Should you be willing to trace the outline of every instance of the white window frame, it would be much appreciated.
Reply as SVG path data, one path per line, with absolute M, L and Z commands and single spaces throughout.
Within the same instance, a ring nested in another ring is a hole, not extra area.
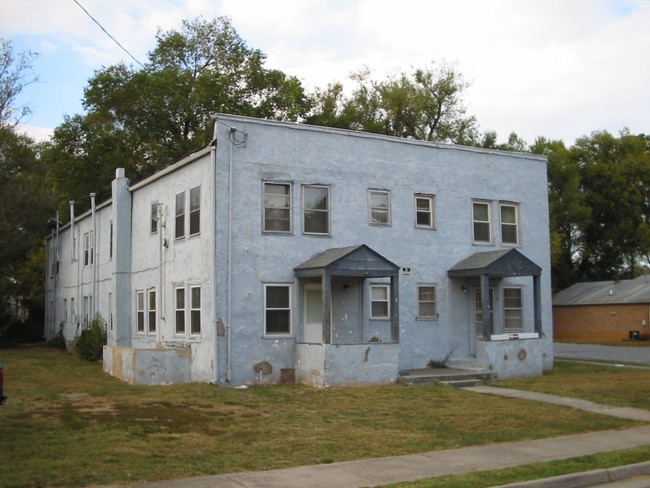
M 415 227 L 424 229 L 428 229 L 432 230 L 435 229 L 435 196 L 427 194 L 415 194 L 414 201 Z M 423 224 L 419 223 L 419 215 L 428 215 L 429 219 L 429 224 Z M 429 209 L 421 209 L 418 205 L 418 200 L 427 201 Z
M 326 185 L 303 185 L 302 192 L 303 223 L 303 233 L 310 235 L 322 235 L 326 236 L 330 234 L 330 187 Z M 325 209 L 308 207 L 307 208 L 306 197 L 307 192 L 314 189 L 323 190 L 325 191 Z M 318 232 L 307 230 L 307 216 L 308 212 L 325 215 L 326 228 L 325 232 Z
M 189 236 L 195 236 L 200 234 L 200 229 L 201 225 L 200 221 L 201 213 L 201 189 L 200 185 L 189 190 Z
M 136 332 L 140 334 L 145 334 L 147 329 L 146 318 L 146 296 L 144 290 L 136 290 L 135 295 L 135 299 L 136 319 L 135 324 L 136 328 Z
M 201 286 L 189 286 L 189 307 L 190 319 L 189 323 L 190 327 L 190 335 L 197 336 L 202 333 L 202 314 L 201 310 L 202 296 Z M 198 304 L 195 300 L 195 295 L 193 292 L 198 289 Z
M 382 226 L 386 227 L 391 226 L 391 194 L 390 190 L 368 189 L 368 214 L 369 224 L 373 226 Z M 381 197 L 385 199 L 385 205 L 377 205 L 377 198 Z M 374 217 L 379 213 L 387 215 L 385 221 Z
M 264 283 L 264 337 L 272 337 L 291 336 L 293 328 L 292 318 L 293 296 L 293 289 L 292 284 L 282 283 Z M 288 319 L 288 331 L 270 332 L 268 329 L 267 321 L 268 313 L 273 311 L 286 311 Z M 268 290 L 271 288 L 286 288 L 288 295 L 288 307 L 268 307 Z
M 438 319 L 438 313 L 437 286 L 432 283 L 422 283 L 417 285 L 417 299 L 418 305 L 417 318 L 426 320 L 431 319 Z M 433 289 L 433 300 L 429 299 L 423 300 L 421 292 L 423 288 Z M 433 314 L 422 314 L 422 306 L 428 304 L 433 304 Z
M 523 291 L 522 287 L 512 286 L 503 287 L 502 291 L 503 295 L 503 318 L 504 330 L 508 331 L 517 330 L 523 330 L 524 326 L 523 307 Z M 508 307 L 506 302 L 507 296 L 506 298 L 507 291 L 517 291 L 519 295 L 518 297 L 519 301 L 519 306 L 515 307 L 509 306 Z M 518 312 L 518 325 L 513 327 L 514 326 L 508 326 L 508 320 L 511 318 L 507 316 L 509 311 Z
M 88 232 L 84 233 L 84 258 L 83 262 L 84 267 L 93 265 L 94 261 L 93 233 L 93 230 Z
M 185 287 L 178 287 L 174 289 L 174 307 L 175 311 L 174 326 L 175 335 L 182 336 L 186 335 L 186 320 L 185 316 L 186 312 L 186 304 L 187 304 Z M 183 300 L 182 307 L 179 307 L 179 292 L 181 292 L 182 300 Z M 179 316 L 182 320 L 182 330 L 179 330 Z
M 489 245 L 492 244 L 493 235 L 492 234 L 492 202 L 487 200 L 472 200 L 472 205 L 471 209 L 472 213 L 472 242 L 475 244 Z M 476 232 L 476 225 L 487 225 L 488 233 L 488 240 L 481 240 L 477 239 Z M 486 206 L 487 210 L 487 221 L 483 220 L 477 220 L 475 210 L 475 205 L 482 205 Z
M 152 235 L 157 234 L 158 230 L 159 216 L 159 202 L 155 201 L 151 203 L 150 227 L 150 234 Z
M 183 239 L 185 236 L 186 206 L 186 191 L 177 193 L 175 196 L 174 211 L 174 238 L 177 240 Z
M 520 243 L 520 224 L 519 226 L 520 219 L 519 204 L 512 202 L 499 202 L 499 211 L 501 234 L 501 244 L 508 246 L 518 246 Z M 515 221 L 514 223 L 510 222 L 504 222 L 503 215 L 503 208 L 514 208 Z M 513 242 L 508 241 L 504 240 L 504 227 L 514 227 L 515 231 L 515 241 Z
M 386 320 L 390 318 L 391 311 L 390 294 L 390 285 L 382 283 L 370 284 L 370 319 L 377 320 Z M 385 305 L 386 313 L 377 314 L 374 305 Z M 380 291 L 381 289 L 383 296 L 379 297 L 376 297 L 375 291 Z
M 292 200 L 293 190 L 291 182 L 279 181 L 262 181 L 262 229 L 263 233 L 274 234 L 292 234 L 293 230 L 293 209 Z M 277 229 L 267 228 L 267 222 L 282 222 L 285 220 L 273 219 L 267 219 L 267 210 L 278 210 L 288 212 L 288 229 Z M 286 198 L 287 206 L 276 207 L 268 204 L 267 195 L 269 199 L 273 196 L 278 200 L 282 197 Z M 267 192 L 267 187 L 274 187 L 272 186 L 284 187 L 288 189 L 288 193 L 282 195 L 280 194 Z
M 151 288 L 147 290 L 147 332 L 150 334 L 155 334 L 157 330 L 157 322 L 158 318 L 157 311 L 157 294 L 155 288 Z

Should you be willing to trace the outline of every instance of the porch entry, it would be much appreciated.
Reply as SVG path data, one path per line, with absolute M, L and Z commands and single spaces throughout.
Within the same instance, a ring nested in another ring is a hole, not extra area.
M 364 314 L 368 311 L 364 299 L 364 285 L 367 279 L 389 278 L 390 298 L 390 315 L 387 320 L 386 342 L 399 342 L 399 267 L 386 259 L 365 245 L 358 245 L 342 248 L 333 248 L 316 255 L 293 269 L 301 284 L 302 316 L 302 340 L 307 343 L 330 344 L 357 344 L 364 341 Z
M 518 277 L 531 276 L 533 284 L 533 311 L 534 331 L 541 337 L 542 333 L 541 310 L 541 268 L 516 249 L 501 250 L 475 253 L 457 263 L 447 272 L 450 279 L 479 281 L 479 286 L 475 289 L 473 299 L 469 302 L 470 323 L 476 326 L 470 328 L 470 351 L 473 355 L 476 351 L 476 340 L 480 338 L 486 341 L 492 340 L 495 333 L 494 320 L 494 301 L 495 293 L 491 280 L 499 281 L 508 277 Z M 489 297 L 486 301 L 483 297 Z

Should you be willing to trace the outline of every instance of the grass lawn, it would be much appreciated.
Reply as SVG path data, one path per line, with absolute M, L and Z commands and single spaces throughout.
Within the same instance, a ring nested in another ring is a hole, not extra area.
M 5 366 L 5 391 L 10 400 L 0 410 L 0 486 L 73 486 L 167 479 L 240 471 L 268 469 L 419 452 L 639 425 L 638 423 L 535 402 L 488 396 L 442 386 L 411 387 L 399 385 L 377 387 L 316 389 L 299 386 L 256 387 L 243 390 L 200 384 L 153 387 L 127 385 L 103 373 L 100 363 L 87 363 L 63 351 L 44 348 L 0 349 L 0 360 Z M 603 379 L 608 368 L 561 363 L 553 373 L 537 380 L 550 392 L 570 386 L 573 393 L 591 374 Z M 616 370 L 619 389 L 635 389 L 640 377 L 638 371 Z M 531 386 L 528 379 L 514 381 L 507 386 Z M 645 390 L 647 398 L 649 376 L 644 371 Z M 602 389 L 608 395 L 619 396 L 615 390 Z

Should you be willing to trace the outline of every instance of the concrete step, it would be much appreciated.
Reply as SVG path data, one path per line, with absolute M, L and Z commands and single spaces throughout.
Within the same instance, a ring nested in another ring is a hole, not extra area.
M 444 368 L 438 369 L 422 369 L 401 371 L 399 376 L 397 382 L 402 384 L 413 385 L 441 383 L 448 384 L 455 382 L 462 383 L 467 387 L 482 384 L 496 377 L 495 373 L 481 372 L 475 372 L 464 370 Z
M 472 379 L 468 378 L 468 379 L 453 380 L 447 381 L 442 381 L 438 383 L 442 385 L 460 388 L 475 387 L 484 383 L 484 380 L 477 378 Z

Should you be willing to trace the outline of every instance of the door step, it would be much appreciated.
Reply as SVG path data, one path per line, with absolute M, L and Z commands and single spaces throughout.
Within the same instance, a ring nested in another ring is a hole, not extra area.
M 439 382 L 441 385 L 459 388 L 464 388 L 477 386 L 483 384 L 485 381 L 479 378 L 468 379 L 453 380 L 443 381 Z

